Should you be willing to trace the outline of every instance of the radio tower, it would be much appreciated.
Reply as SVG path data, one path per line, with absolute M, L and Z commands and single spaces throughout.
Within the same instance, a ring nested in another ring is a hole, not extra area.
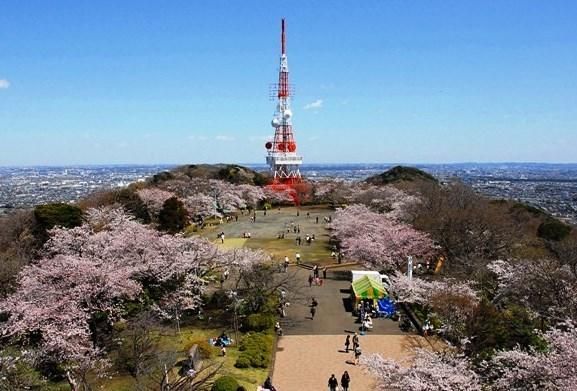
M 301 176 L 299 167 L 302 163 L 302 157 L 297 154 L 297 145 L 294 138 L 292 127 L 292 112 L 290 108 L 290 101 L 293 91 L 288 79 L 289 72 L 286 51 L 285 28 L 285 20 L 282 18 L 281 29 L 281 52 L 278 83 L 272 85 L 272 90 L 271 97 L 277 100 L 276 109 L 271 124 L 275 130 L 274 139 L 265 144 L 267 151 L 266 161 L 273 175 L 273 182 L 271 187 L 280 190 L 292 190 L 292 193 L 296 195 L 295 185 L 301 183 Z M 293 197 L 297 203 L 297 199 Z

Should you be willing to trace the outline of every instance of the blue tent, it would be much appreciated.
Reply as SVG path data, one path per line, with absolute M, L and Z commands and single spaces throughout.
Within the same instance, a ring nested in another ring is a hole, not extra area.
M 394 303 L 389 297 L 385 297 L 378 300 L 378 309 L 380 313 L 384 313 L 386 317 L 391 317 L 395 314 L 396 310 L 396 307 Z

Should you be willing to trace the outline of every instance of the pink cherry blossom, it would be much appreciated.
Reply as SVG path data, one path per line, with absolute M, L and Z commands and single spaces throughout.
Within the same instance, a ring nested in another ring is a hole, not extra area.
M 167 200 L 175 196 L 173 193 L 156 188 L 150 188 L 138 189 L 137 194 L 146 206 L 148 210 L 152 216 L 157 216 L 161 210 L 166 200 Z
M 361 364 L 378 379 L 376 391 L 398 390 L 403 391 L 480 391 L 482 388 L 479 376 L 473 371 L 469 362 L 465 357 L 450 352 L 438 353 L 423 349 L 417 349 L 413 361 L 398 363 L 378 355 L 372 355 L 361 358 Z
M 335 235 L 340 241 L 345 253 L 353 259 L 357 259 L 372 267 L 381 268 L 388 268 L 392 267 L 398 269 L 405 264 L 408 255 L 417 258 L 425 258 L 434 255 L 433 241 L 428 234 L 416 230 L 409 225 L 370 210 L 364 205 L 351 205 L 336 212 L 331 227 L 334 231 Z

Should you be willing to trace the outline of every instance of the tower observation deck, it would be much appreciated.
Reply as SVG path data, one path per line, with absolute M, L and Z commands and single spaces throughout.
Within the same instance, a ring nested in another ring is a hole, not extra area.
M 289 82 L 289 77 L 288 62 L 286 52 L 285 25 L 285 20 L 282 18 L 281 27 L 281 52 L 278 83 L 273 84 L 272 91 L 273 97 L 277 102 L 276 107 L 271 124 L 275 130 L 274 138 L 265 144 L 267 151 L 266 161 L 273 176 L 273 185 L 292 185 L 301 182 L 301 176 L 299 167 L 302 163 L 302 157 L 297 154 L 297 145 L 294 137 L 292 123 L 292 113 L 290 105 L 291 97 L 293 93 L 293 89 Z

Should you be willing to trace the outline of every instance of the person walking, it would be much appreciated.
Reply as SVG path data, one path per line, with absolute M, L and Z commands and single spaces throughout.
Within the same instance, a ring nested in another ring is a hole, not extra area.
M 297 265 L 300 264 L 301 256 L 299 252 L 297 252 L 295 256 Z
M 356 331 L 355 333 L 352 340 L 353 344 L 353 350 L 357 350 L 356 349 L 359 345 L 359 339 L 358 334 Z
M 309 287 L 312 287 L 313 279 L 314 281 L 313 275 L 309 275 L 308 280 L 309 283 Z
M 338 384 L 338 380 L 336 378 L 334 374 L 332 374 L 328 381 L 328 386 L 330 391 L 337 391 Z
M 310 308 L 311 320 L 314 320 L 314 317 L 316 313 L 316 306 L 311 306 Z
M 348 373 L 348 371 L 345 371 L 342 376 L 341 379 L 341 383 L 342 391 L 349 391 L 350 377 Z
M 358 365 L 360 356 L 361 356 L 361 350 L 360 346 L 357 345 L 357 346 L 354 351 L 355 363 L 355 365 Z
M 348 353 L 350 346 L 350 336 L 351 335 L 347 334 L 345 342 L 345 347 L 346 353 Z
M 326 280 L 327 273 L 327 269 L 325 266 L 322 271 L 323 275 L 323 280 Z

